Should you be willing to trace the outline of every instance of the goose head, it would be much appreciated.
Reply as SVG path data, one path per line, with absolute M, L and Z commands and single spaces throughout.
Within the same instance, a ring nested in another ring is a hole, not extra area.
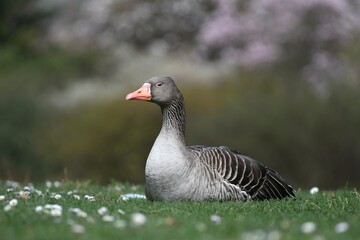
M 140 88 L 130 93 L 126 96 L 126 100 L 137 100 L 153 102 L 161 106 L 168 105 L 175 99 L 182 95 L 171 77 L 153 77 L 145 82 Z

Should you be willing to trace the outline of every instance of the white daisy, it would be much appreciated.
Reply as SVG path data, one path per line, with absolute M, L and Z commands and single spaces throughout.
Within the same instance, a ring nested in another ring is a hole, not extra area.
M 124 215 L 125 213 L 125 211 L 121 209 L 119 209 L 117 210 L 119 214 Z
M 211 215 L 210 220 L 216 224 L 220 224 L 222 219 L 221 218 L 220 216 L 216 215 Z
M 310 190 L 310 194 L 314 195 L 315 194 L 319 192 L 319 188 L 317 187 L 312 187 Z
M 11 210 L 12 208 L 12 206 L 8 204 L 4 207 L 4 211 L 6 212 Z
M 119 219 L 114 222 L 114 226 L 117 228 L 125 228 L 126 226 L 126 222 L 123 220 Z
M 85 195 L 84 198 L 89 201 L 95 201 L 95 200 L 94 196 L 89 195 Z
M 108 215 L 108 209 L 106 207 L 102 207 L 98 209 L 98 214 L 102 216 L 106 215 L 107 213 Z
M 132 226 L 137 227 L 144 225 L 146 223 L 147 219 L 145 215 L 141 213 L 135 213 L 131 215 L 131 222 Z
M 56 217 L 60 217 L 62 214 L 62 210 L 61 210 L 57 208 L 53 208 L 55 209 L 51 209 L 49 213 L 51 216 Z
M 85 232 L 85 227 L 82 225 L 78 224 L 75 224 L 71 225 L 71 228 L 72 232 L 79 234 L 81 234 Z
M 337 224 L 336 223 L 334 230 L 337 233 L 342 233 L 346 232 L 349 228 L 349 224 L 346 222 L 341 222 Z
M 18 200 L 16 199 L 12 199 L 11 201 L 10 199 L 9 205 L 12 206 L 12 207 L 17 205 L 18 204 Z
M 106 222 L 114 222 L 115 221 L 115 217 L 110 215 L 104 215 L 102 218 L 103 221 Z
M 53 184 L 55 188 L 56 187 L 57 188 L 61 186 L 61 182 L 57 181 L 56 180 Z
M 63 197 L 59 194 L 57 194 L 53 197 L 58 200 L 62 198 Z
M 42 212 L 44 209 L 44 207 L 42 206 L 37 206 L 36 208 L 35 206 L 35 211 L 38 212 Z
M 316 229 L 316 223 L 315 223 L 311 221 L 307 222 L 306 222 L 301 225 L 301 231 L 306 234 L 308 234 L 313 233 Z

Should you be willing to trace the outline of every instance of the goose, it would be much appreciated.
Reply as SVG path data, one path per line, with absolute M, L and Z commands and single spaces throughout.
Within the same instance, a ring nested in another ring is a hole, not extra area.
M 145 82 L 139 89 L 126 95 L 126 100 L 138 100 L 152 102 L 160 106 L 163 118 L 161 130 L 155 141 L 146 161 L 145 174 L 145 197 L 151 201 L 206 201 L 217 200 L 221 201 L 232 200 L 246 201 L 251 200 L 262 200 L 291 198 L 295 197 L 295 191 L 278 173 L 238 151 L 233 150 L 225 146 L 215 147 L 200 145 L 186 146 L 185 137 L 186 124 L 184 99 L 182 94 L 171 77 L 153 77 Z

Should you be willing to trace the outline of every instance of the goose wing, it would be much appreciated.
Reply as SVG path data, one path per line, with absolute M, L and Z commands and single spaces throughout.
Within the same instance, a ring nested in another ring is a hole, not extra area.
M 240 152 L 232 150 L 227 147 L 222 146 L 218 147 L 209 147 L 197 145 L 190 147 L 191 152 L 196 155 L 198 159 L 205 162 L 209 167 L 215 171 L 222 177 L 224 181 L 237 186 L 248 194 L 253 199 L 261 200 L 266 199 L 281 199 L 287 197 L 294 197 L 294 189 L 289 185 L 285 181 L 278 173 L 266 167 L 260 163 L 245 155 Z

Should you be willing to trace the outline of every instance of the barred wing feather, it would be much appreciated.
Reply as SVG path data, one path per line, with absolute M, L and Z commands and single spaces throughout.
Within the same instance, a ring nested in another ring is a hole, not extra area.
M 214 170 L 222 177 L 224 181 L 237 186 L 243 191 L 244 191 L 249 195 L 251 199 L 259 200 L 270 199 L 281 199 L 287 197 L 294 197 L 294 190 L 291 186 L 287 184 L 279 174 L 240 152 L 232 150 L 227 147 L 222 146 L 220 147 L 211 147 L 196 145 L 189 148 L 200 160 L 205 162 L 210 168 Z

